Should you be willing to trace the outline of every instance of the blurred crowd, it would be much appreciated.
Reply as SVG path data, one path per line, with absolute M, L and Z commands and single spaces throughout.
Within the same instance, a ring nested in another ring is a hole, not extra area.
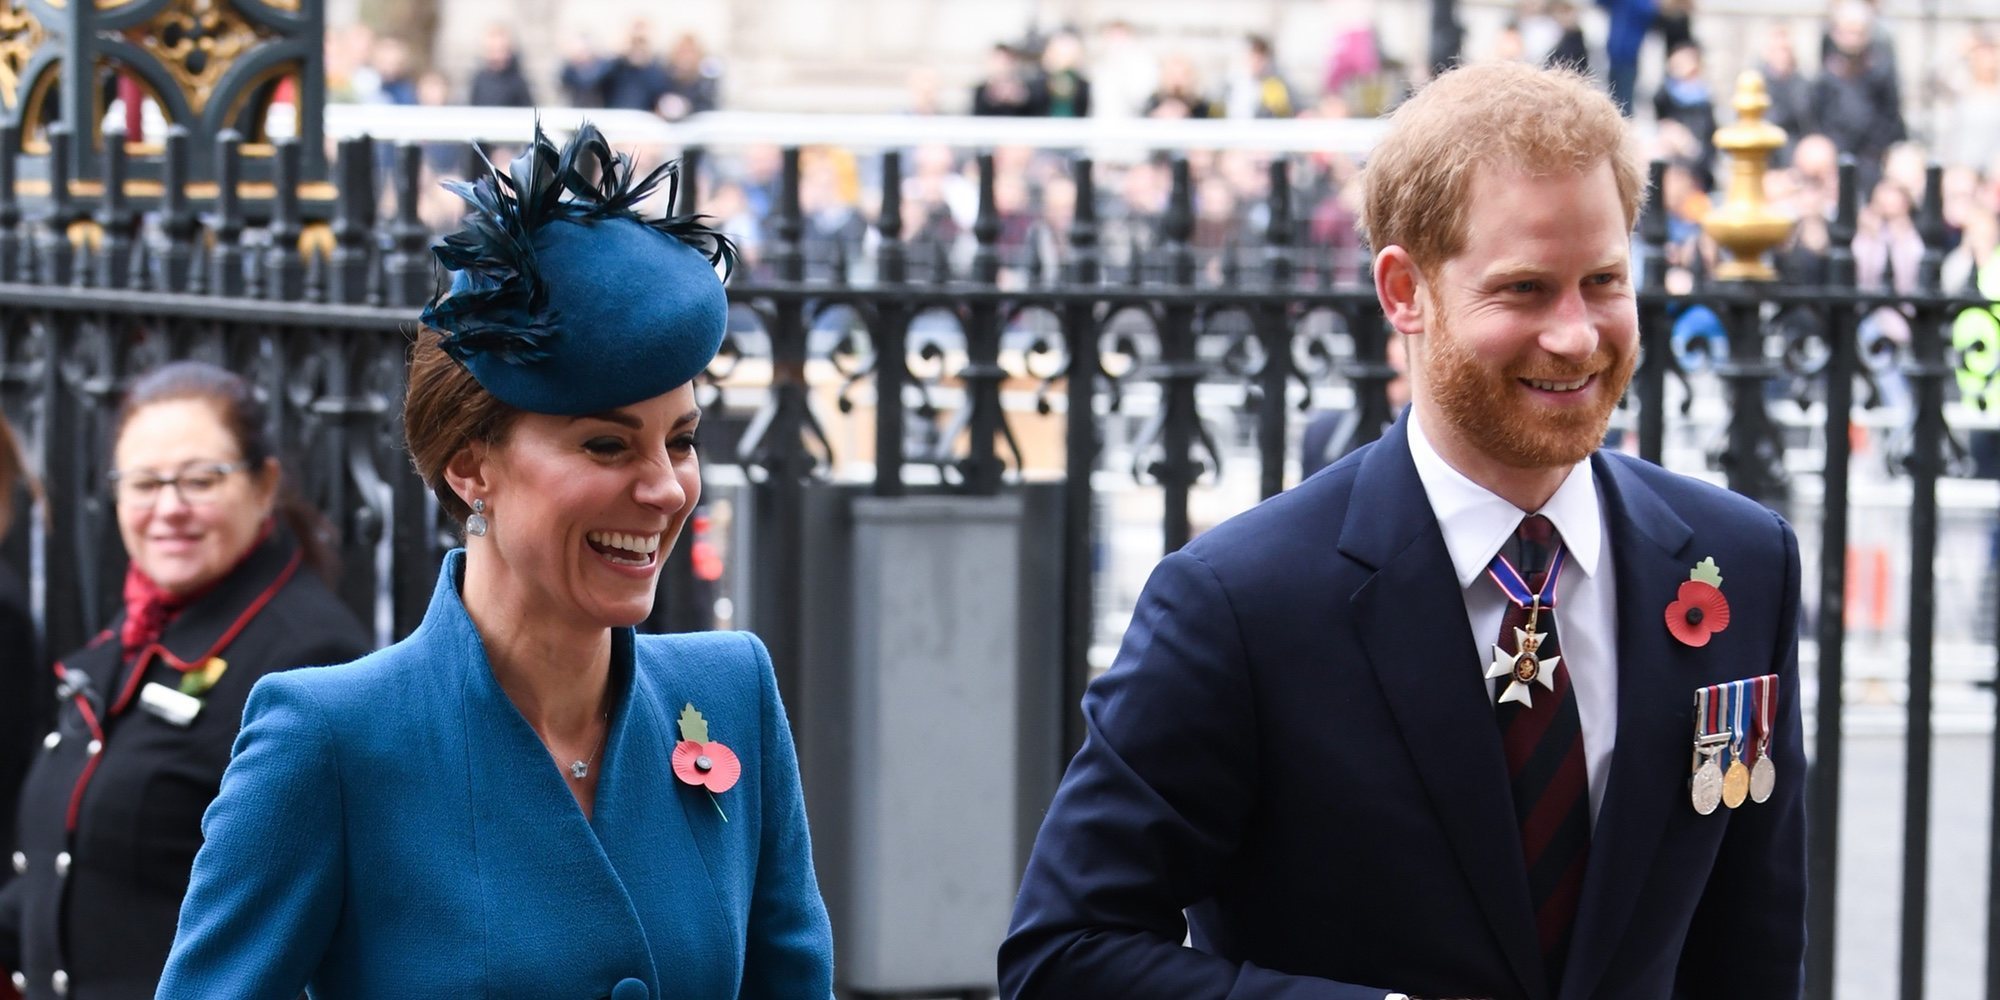
M 1868 0 L 1832 0 L 1815 39 L 1784 22 L 1761 26 L 1756 62 L 1770 94 L 1766 117 L 1789 135 L 1766 182 L 1769 199 L 1802 220 L 1796 238 L 1780 257 L 1788 277 L 1809 281 L 1823 264 L 1838 157 L 1855 157 L 1861 210 L 1856 245 L 1865 283 L 1912 284 L 1922 247 L 1915 216 L 1925 194 L 1924 165 L 1940 161 L 1951 286 L 1967 288 L 1990 267 L 2000 228 L 2000 20 L 1945 32 L 1939 57 L 1919 75 L 1900 71 L 1892 24 Z M 1386 50 L 1371 24 L 1353 24 L 1330 37 L 1313 78 L 1286 77 L 1268 36 L 1243 35 L 1226 60 L 1161 47 L 1132 22 L 1116 20 L 1091 28 L 1038 30 L 991 45 L 977 79 L 962 91 L 933 68 L 916 68 L 907 82 L 906 113 L 1069 118 L 1343 118 L 1381 115 L 1428 74 L 1421 61 Z M 1599 79 L 1634 115 L 1651 156 L 1671 165 L 1660 197 L 1668 213 L 1674 286 L 1688 285 L 1714 257 L 1698 226 L 1727 172 L 1713 140 L 1716 126 L 1734 119 L 1733 90 L 1705 57 L 1698 0 L 1596 0 L 1602 16 L 1590 19 L 1570 0 L 1520 0 L 1502 28 L 1472 39 L 1464 58 L 1566 65 Z M 545 104 L 651 110 L 671 120 L 723 105 L 723 65 L 690 33 L 662 45 L 644 19 L 626 27 L 622 49 L 606 53 L 574 41 L 564 52 L 554 92 L 539 92 L 521 66 L 516 40 L 503 23 L 484 30 L 477 67 L 462 80 L 415 69 L 408 45 L 357 26 L 329 31 L 326 68 L 334 100 L 511 106 Z M 1095 207 L 1107 259 L 1136 268 L 1161 241 L 1173 154 L 1190 157 L 1195 221 L 1189 237 L 1210 279 L 1224 278 L 1232 250 L 1263 244 L 1270 229 L 1268 156 L 1229 152 L 1137 150 L 1098 158 Z M 867 277 L 880 198 L 880 157 L 829 147 L 804 150 L 800 196 L 809 269 L 819 276 Z M 995 148 L 1001 252 L 1011 281 L 1059 264 L 1076 206 L 1069 150 Z M 921 246 L 914 267 L 958 269 L 970 259 L 978 190 L 974 150 L 918 145 L 903 151 L 903 237 Z M 1335 284 L 1361 280 L 1366 259 L 1353 230 L 1358 163 L 1340 154 L 1292 155 L 1292 241 L 1305 247 L 1306 280 Z M 755 269 L 774 238 L 780 153 L 767 147 L 711 151 L 704 163 L 701 206 L 738 237 Z M 428 159 L 439 175 L 465 170 L 464 150 L 440 145 Z M 424 207 L 438 226 L 456 217 L 448 196 Z M 1920 92 L 1906 96 L 1903 80 L 1920 80 Z

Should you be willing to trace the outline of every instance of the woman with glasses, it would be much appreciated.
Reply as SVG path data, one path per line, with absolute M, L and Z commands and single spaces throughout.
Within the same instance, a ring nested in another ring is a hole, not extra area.
M 241 378 L 210 364 L 177 361 L 136 380 L 115 419 L 109 485 L 128 562 L 122 609 L 99 636 L 56 664 L 57 724 L 42 740 L 22 790 L 12 864 L 16 877 L 0 894 L 0 963 L 28 999 L 135 1000 L 154 997 L 202 832 L 201 819 L 219 787 L 252 685 L 272 671 L 348 660 L 369 648 L 366 631 L 326 585 L 332 568 L 324 520 L 289 487 L 269 439 L 263 409 Z

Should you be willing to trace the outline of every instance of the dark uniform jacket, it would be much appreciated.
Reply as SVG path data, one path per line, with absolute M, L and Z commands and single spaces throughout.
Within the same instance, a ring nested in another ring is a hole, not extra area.
M 346 661 L 368 650 L 367 633 L 279 531 L 212 591 L 174 617 L 159 641 L 124 664 L 117 633 L 122 620 L 55 666 L 59 702 L 55 727 L 42 741 L 22 789 L 12 865 L 18 876 L 0 894 L 0 959 L 30 1000 L 150 1000 L 169 951 L 194 857 L 202 842 L 200 817 L 217 792 L 251 687 L 263 675 L 288 668 Z M 179 692 L 184 676 L 174 660 L 201 670 L 214 657 L 226 664 L 189 722 L 177 725 L 151 706 L 164 700 L 152 684 Z

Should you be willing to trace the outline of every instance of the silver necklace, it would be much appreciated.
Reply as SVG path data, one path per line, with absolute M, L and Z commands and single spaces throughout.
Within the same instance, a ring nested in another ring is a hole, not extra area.
M 589 776 L 590 768 L 599 752 L 601 752 L 608 734 L 608 712 L 603 716 L 604 728 L 600 735 L 600 740 L 588 758 L 575 760 L 568 766 L 569 775 L 574 779 L 583 780 Z

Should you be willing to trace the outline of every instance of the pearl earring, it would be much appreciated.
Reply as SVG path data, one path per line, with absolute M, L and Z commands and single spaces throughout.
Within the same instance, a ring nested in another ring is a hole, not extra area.
M 485 503 L 483 499 L 475 499 L 472 503 L 472 513 L 465 523 L 465 532 L 471 536 L 485 536 L 489 529 L 489 523 L 484 513 L 485 509 Z

